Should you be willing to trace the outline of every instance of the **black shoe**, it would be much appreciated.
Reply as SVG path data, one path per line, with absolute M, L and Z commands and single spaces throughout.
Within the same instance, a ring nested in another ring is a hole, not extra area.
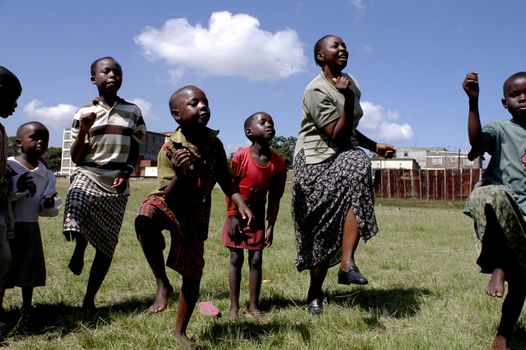
M 313 315 L 321 315 L 323 310 L 323 306 L 321 301 L 317 299 L 314 299 L 308 304 L 307 308 L 308 312 Z
M 349 270 L 346 272 L 340 269 L 339 268 L 338 275 L 338 283 L 341 284 L 347 285 L 354 284 L 364 285 L 368 284 L 368 280 L 364 277 L 357 266 L 351 266 Z

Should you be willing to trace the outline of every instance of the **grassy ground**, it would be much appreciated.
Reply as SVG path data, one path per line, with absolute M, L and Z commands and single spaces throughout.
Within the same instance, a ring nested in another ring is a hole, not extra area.
M 227 277 L 228 251 L 218 241 L 224 218 L 224 202 L 222 194 L 217 190 L 211 220 L 210 237 L 206 244 L 206 261 L 200 300 L 211 300 L 224 312 L 221 318 L 210 318 L 195 312 L 188 330 L 204 349 L 376 349 L 487 349 L 495 332 L 502 301 L 488 298 L 482 293 L 488 277 L 478 273 L 475 263 L 474 243 L 470 219 L 461 213 L 461 202 L 437 202 L 378 200 L 377 211 L 380 233 L 368 243 L 359 245 L 357 261 L 370 282 L 367 286 L 341 286 L 336 283 L 336 268 L 331 269 L 325 283 L 326 300 L 324 314 L 320 317 L 309 316 L 305 310 L 305 300 L 309 273 L 298 273 L 294 265 L 295 250 L 293 229 L 290 216 L 290 194 L 287 190 L 283 199 L 273 247 L 264 252 L 264 278 L 271 281 L 262 287 L 261 302 L 266 315 L 265 322 L 259 323 L 243 315 L 236 324 L 226 321 L 229 306 Z M 98 295 L 96 303 L 100 310 L 97 317 L 88 317 L 79 311 L 94 250 L 89 247 L 85 271 L 81 276 L 75 276 L 66 269 L 73 245 L 65 241 L 61 232 L 61 217 L 41 219 L 47 262 L 47 286 L 36 289 L 34 298 L 35 310 L 32 327 L 23 327 L 18 322 L 21 302 L 20 289 L 7 290 L 4 304 L 9 322 L 8 347 L 15 349 L 165 349 L 178 347 L 170 333 L 175 323 L 176 298 L 172 300 L 167 311 L 153 315 L 145 312 L 153 298 L 154 280 L 137 242 L 133 228 L 133 215 L 140 202 L 155 185 L 153 181 L 135 181 L 112 267 Z M 514 349 L 526 349 L 526 321 L 523 316 L 515 332 Z M 245 265 L 241 299 L 242 306 L 249 300 Z M 180 287 L 181 277 L 170 269 L 169 276 L 176 290 Z M 61 180 L 59 194 L 64 199 L 67 183 Z

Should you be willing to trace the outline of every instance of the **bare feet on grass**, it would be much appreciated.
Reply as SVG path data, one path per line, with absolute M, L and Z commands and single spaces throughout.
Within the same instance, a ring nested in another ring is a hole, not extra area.
M 489 296 L 493 297 L 502 298 L 504 294 L 505 275 L 503 270 L 499 268 L 495 268 L 491 276 L 487 286 L 484 292 Z
M 175 331 L 173 334 L 176 339 L 183 348 L 189 350 L 194 350 L 199 349 L 195 340 L 187 337 L 186 335 L 182 334 L 177 334 Z
M 172 295 L 174 290 L 170 284 L 166 285 L 160 284 L 162 285 L 158 285 L 154 301 L 154 303 L 149 307 L 148 311 L 152 313 L 158 313 L 164 311 L 167 307 L 168 301 Z
M 229 312 L 228 321 L 237 321 L 239 317 L 239 309 L 235 308 L 231 308 Z
M 505 337 L 501 335 L 497 335 L 494 339 L 491 345 L 491 350 L 509 350 L 509 348 L 507 345 L 507 341 Z

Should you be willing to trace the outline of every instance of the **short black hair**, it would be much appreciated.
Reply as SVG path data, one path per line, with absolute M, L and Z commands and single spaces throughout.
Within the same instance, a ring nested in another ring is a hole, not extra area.
M 256 116 L 265 112 L 257 112 L 251 115 L 245 120 L 244 125 L 244 130 L 245 130 L 250 127 L 251 123 L 252 123 Z
M 116 62 L 118 66 L 122 69 L 119 62 L 114 58 L 110 56 L 106 56 L 95 60 L 95 61 L 91 64 L 90 69 L 91 76 L 94 76 L 95 74 L 96 65 L 101 61 L 103 60 L 110 59 Z
M 16 75 L 8 69 L 2 66 L 0 66 L 0 89 L 9 88 L 7 89 L 13 88 L 17 88 L 20 92 L 22 89 L 22 87 L 20 82 Z
M 24 123 L 19 126 L 16 133 L 16 137 L 18 138 L 25 127 L 29 125 L 39 125 L 45 128 L 49 133 L 49 131 L 46 126 L 42 123 L 38 121 L 30 121 L 25 123 Z
M 503 85 L 503 94 L 505 98 L 506 96 L 506 90 L 510 83 L 514 80 L 518 78 L 526 78 L 526 73 L 525 71 L 521 71 L 513 74 L 509 77 L 506 80 Z
M 322 42 L 329 37 L 332 37 L 336 35 L 329 34 L 327 35 L 326 35 L 317 40 L 314 46 L 314 58 L 316 65 L 321 66 L 321 65 L 317 58 L 317 54 L 320 50 Z
M 170 110 L 172 109 L 172 105 L 178 96 L 184 91 L 188 89 L 197 89 L 201 91 L 203 90 L 197 87 L 198 86 L 191 85 L 187 85 L 180 88 L 173 93 L 171 95 L 168 102 L 169 102 L 169 106 Z

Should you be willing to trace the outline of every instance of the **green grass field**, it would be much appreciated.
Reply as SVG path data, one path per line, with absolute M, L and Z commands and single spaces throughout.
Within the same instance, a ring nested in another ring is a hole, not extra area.
M 205 254 L 206 265 L 202 282 L 200 301 L 212 300 L 222 311 L 223 317 L 211 318 L 194 312 L 188 332 L 206 349 L 488 349 L 497 327 L 502 301 L 489 298 L 483 292 L 488 277 L 479 273 L 475 263 L 475 254 L 471 220 L 462 214 L 460 202 L 377 201 L 377 216 L 380 228 L 379 234 L 357 250 L 357 263 L 370 282 L 368 286 L 342 286 L 337 284 L 337 267 L 330 269 L 324 286 L 326 294 L 324 314 L 319 317 L 310 316 L 305 309 L 305 298 L 309 280 L 307 272 L 298 273 L 294 264 L 295 250 L 293 229 L 290 213 L 290 193 L 288 189 L 283 198 L 273 246 L 265 251 L 263 273 L 270 282 L 263 285 L 261 296 L 262 309 L 266 312 L 265 322 L 259 323 L 243 315 L 237 323 L 228 322 L 228 251 L 219 242 L 225 209 L 223 194 L 215 190 L 210 232 Z M 17 349 L 166 349 L 179 347 L 170 334 L 175 322 L 177 300 L 173 297 L 167 310 L 159 315 L 145 312 L 152 300 L 155 287 L 154 280 L 136 239 L 133 227 L 134 213 L 141 201 L 157 184 L 152 181 L 135 181 L 112 266 L 96 300 L 100 311 L 96 317 L 88 317 L 79 311 L 94 250 L 88 247 L 86 266 L 81 276 L 75 276 L 66 269 L 74 244 L 65 241 L 61 231 L 62 211 L 57 218 L 41 218 L 48 274 L 46 286 L 35 289 L 33 326 L 28 328 L 18 324 L 21 304 L 20 289 L 8 290 L 4 303 L 11 331 L 7 336 L 8 348 Z M 514 349 L 526 349 L 526 321 L 523 316 L 515 332 Z M 244 266 L 241 299 L 242 306 L 248 302 L 247 266 Z M 176 290 L 180 287 L 181 277 L 170 269 L 169 276 Z M 63 200 L 67 189 L 66 180 L 59 180 L 59 194 Z

